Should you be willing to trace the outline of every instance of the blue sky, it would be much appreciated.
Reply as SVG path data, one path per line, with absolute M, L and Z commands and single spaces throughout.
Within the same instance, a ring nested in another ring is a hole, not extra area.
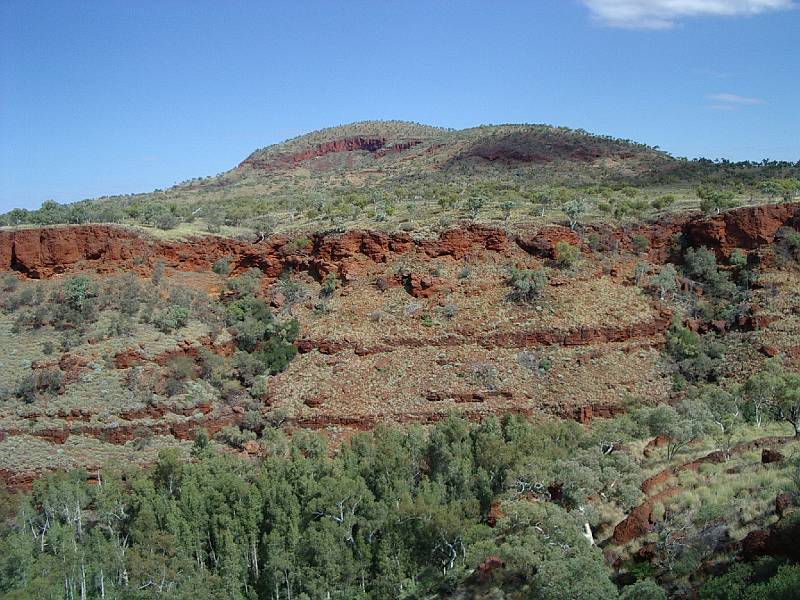
M 679 0 L 373 1 L 114 1 L 3 1 L 0 5 L 0 212 L 18 206 L 34 208 L 47 198 L 65 202 L 106 194 L 148 191 L 196 176 L 211 175 L 229 169 L 256 148 L 318 128 L 364 119 L 402 119 L 458 128 L 488 123 L 531 122 L 570 126 L 649 143 L 681 156 L 800 160 L 800 46 L 800 12 L 791 0 Z

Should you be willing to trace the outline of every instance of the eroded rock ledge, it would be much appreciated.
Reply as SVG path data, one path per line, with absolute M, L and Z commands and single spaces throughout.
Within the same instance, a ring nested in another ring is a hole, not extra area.
M 312 233 L 306 246 L 287 236 L 273 236 L 261 243 L 249 243 L 213 236 L 200 237 L 181 242 L 160 241 L 125 227 L 110 225 L 77 225 L 0 231 L 0 271 L 15 270 L 31 278 L 45 278 L 68 271 L 81 263 L 104 272 L 122 269 L 146 271 L 159 259 L 175 269 L 191 271 L 207 270 L 216 259 L 227 256 L 238 271 L 255 266 L 269 277 L 276 277 L 289 268 L 322 277 L 333 271 L 346 282 L 370 264 L 386 263 L 397 256 L 416 250 L 430 257 L 449 256 L 459 260 L 474 250 L 508 254 L 516 246 L 533 255 L 550 258 L 555 243 L 563 239 L 574 243 L 579 241 L 570 229 L 553 225 L 512 237 L 500 229 L 479 225 L 449 230 L 434 239 L 417 240 L 408 234 L 355 230 L 342 233 Z M 654 262 L 666 261 L 677 234 L 681 235 L 685 243 L 694 246 L 706 245 L 724 256 L 736 248 L 753 249 L 773 241 L 776 233 L 783 226 L 800 227 L 800 202 L 740 208 L 710 217 L 691 213 L 669 216 L 655 222 L 604 230 L 623 249 L 633 249 L 633 238 L 641 235 L 649 240 L 649 259 Z

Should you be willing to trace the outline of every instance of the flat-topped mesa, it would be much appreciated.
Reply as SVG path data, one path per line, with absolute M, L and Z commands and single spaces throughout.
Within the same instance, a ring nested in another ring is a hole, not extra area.
M 443 232 L 434 239 L 416 239 L 404 232 L 390 233 L 356 230 L 339 233 L 317 233 L 310 235 L 309 244 L 299 246 L 286 235 L 273 236 L 260 243 L 250 243 L 214 236 L 199 237 L 186 241 L 161 241 L 117 225 L 77 225 L 0 231 L 0 271 L 17 271 L 31 278 L 45 278 L 77 268 L 85 261 L 92 268 L 105 272 L 126 268 L 147 272 L 156 260 L 163 260 L 168 266 L 185 271 L 207 271 L 218 258 L 227 257 L 236 271 L 255 267 L 271 278 L 278 277 L 288 268 L 322 277 L 334 272 L 346 282 L 370 264 L 388 263 L 394 257 L 416 250 L 432 258 L 446 256 L 459 260 L 476 250 L 508 255 L 514 245 L 535 256 L 551 258 L 555 244 L 561 239 L 580 244 L 580 238 L 567 228 L 552 224 L 512 238 L 501 229 L 475 224 Z M 633 250 L 635 237 L 641 235 L 649 240 L 649 261 L 666 262 L 677 235 L 682 235 L 685 245 L 706 246 L 725 256 L 737 248 L 752 249 L 772 242 L 781 226 L 800 227 L 800 202 L 739 208 L 711 217 L 690 213 L 668 216 L 656 222 L 606 229 L 589 227 L 614 238 L 622 249 Z
M 383 137 L 353 136 L 324 142 L 306 150 L 289 154 L 279 154 L 272 156 L 262 156 L 257 153 L 253 154 L 240 164 L 239 168 L 247 166 L 257 169 L 265 170 L 281 167 L 290 167 L 310 159 L 321 157 L 329 154 L 342 152 L 361 151 L 372 153 L 374 158 L 379 158 L 388 154 L 406 150 L 422 143 L 419 139 L 404 140 L 393 144 L 388 144 L 387 138 Z

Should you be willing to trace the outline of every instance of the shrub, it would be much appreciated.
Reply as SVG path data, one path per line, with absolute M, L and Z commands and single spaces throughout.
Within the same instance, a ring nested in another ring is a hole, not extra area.
M 180 380 L 173 377 L 168 377 L 164 384 L 164 391 L 167 397 L 171 398 L 172 397 L 183 393 L 185 389 L 184 383 Z
M 14 294 L 8 294 L 3 296 L 2 303 L 2 307 L 4 311 L 11 312 L 22 306 L 26 306 L 31 305 L 34 301 L 34 289 L 27 287 Z
M 287 242 L 283 247 L 281 252 L 287 255 L 300 252 L 304 252 L 310 249 L 313 243 L 311 239 L 307 237 L 299 237 Z
M 674 322 L 667 334 L 667 352 L 675 361 L 679 376 L 692 383 L 716 380 L 725 350 L 724 346 L 716 341 L 709 335 L 702 337 L 683 326 Z
M 134 325 L 130 318 L 121 314 L 113 315 L 106 328 L 106 333 L 107 337 L 118 337 L 130 335 L 134 332 Z
M 777 255 L 786 263 L 800 263 L 800 232 L 794 229 L 787 227 L 780 229 L 777 233 L 775 241 L 775 247 Z
M 195 363 L 189 356 L 176 356 L 169 361 L 167 365 L 170 375 L 176 379 L 181 380 L 191 379 L 195 373 Z
M 224 358 L 205 348 L 201 348 L 199 352 L 199 361 L 200 377 L 201 377 L 215 387 L 220 388 L 227 373 L 226 365 Z
M 651 206 L 656 209 L 660 210 L 668 207 L 672 205 L 676 202 L 676 197 L 671 194 L 665 194 L 658 197 L 652 201 Z
M 239 276 L 226 281 L 226 289 L 231 292 L 238 298 L 249 296 L 254 296 L 260 287 L 261 273 L 258 269 L 252 268 L 246 272 Z
M 231 268 L 229 260 L 227 257 L 221 257 L 214 262 L 212 266 L 212 271 L 219 275 L 225 276 L 229 275 L 232 269 Z
M 310 296 L 308 289 L 300 283 L 292 280 L 287 276 L 280 278 L 277 283 L 278 292 L 284 297 L 284 303 L 283 307 L 286 312 L 291 313 L 294 306 L 307 300 Z
M 442 307 L 440 311 L 443 317 L 447 320 L 451 320 L 457 315 L 458 311 L 458 306 L 453 303 L 449 303 Z
M 563 269 L 572 268 L 577 264 L 580 254 L 580 249 L 576 246 L 569 243 L 561 239 L 555 246 L 555 261 L 557 266 Z
M 658 274 L 651 279 L 651 285 L 657 289 L 661 300 L 663 300 L 677 290 L 677 273 L 673 265 L 667 262 L 661 269 Z
M 476 195 L 472 195 L 465 201 L 465 207 L 471 219 L 474 220 L 476 219 L 481 209 L 485 203 L 485 199 L 483 197 Z
M 5 273 L 2 278 L 2 282 L 0 284 L 0 288 L 2 291 L 7 293 L 15 291 L 19 283 L 17 278 L 13 275 L 9 273 Z
M 645 236 L 641 234 L 635 234 L 632 239 L 632 243 L 635 251 L 639 253 L 646 252 L 649 248 L 649 239 Z
M 164 333 L 169 333 L 186 325 L 189 316 L 189 312 L 187 308 L 179 305 L 172 305 L 163 310 L 156 315 L 153 320 L 153 325 L 160 331 Z
M 634 270 L 634 279 L 637 286 L 642 286 L 645 281 L 645 279 L 650 273 L 652 268 L 650 264 L 642 260 L 638 260 L 635 265 Z
M 319 294 L 320 298 L 328 298 L 332 297 L 338 285 L 338 281 L 336 275 L 333 273 L 329 273 L 322 282 Z
M 257 436 L 253 431 L 247 430 L 243 431 L 238 426 L 229 426 L 224 428 L 216 434 L 215 439 L 230 446 L 241 450 L 247 441 L 255 440 Z
M 583 199 L 572 199 L 563 206 L 563 211 L 567 217 L 569 226 L 572 230 L 576 229 L 587 210 L 587 206 Z
M 119 277 L 112 281 L 111 289 L 109 290 L 110 302 L 118 308 L 125 315 L 133 316 L 138 312 L 142 296 L 142 287 L 137 276 L 132 273 L 128 273 Z
M 83 311 L 88 303 L 97 295 L 97 290 L 91 279 L 82 274 L 75 277 L 71 277 L 64 282 L 64 299 L 72 310 Z
M 155 263 L 152 270 L 151 276 L 151 280 L 153 284 L 157 286 L 161 284 L 163 277 L 165 269 L 165 262 L 159 259 Z
M 239 349 L 244 352 L 237 354 L 234 360 L 241 380 L 248 385 L 252 384 L 254 377 L 267 372 L 274 375 L 284 370 L 298 350 L 292 345 L 299 332 L 299 323 L 295 320 L 280 322 L 275 320 L 268 305 L 264 301 L 251 296 L 247 296 L 230 303 L 226 308 L 227 313 L 226 317 Z
M 715 254 L 703 246 L 698 249 L 688 248 L 684 256 L 684 269 L 687 276 L 703 285 L 704 290 L 716 299 L 728 299 L 732 297 L 736 287 L 731 281 L 728 273 L 719 271 Z
M 520 269 L 512 268 L 506 280 L 506 285 L 512 288 L 508 295 L 509 299 L 515 302 L 531 304 L 539 300 L 543 295 L 547 285 L 548 279 L 543 269 Z
M 516 356 L 516 360 L 519 365 L 537 374 L 541 374 L 550 370 L 552 365 L 551 361 L 546 358 L 540 358 L 534 351 L 521 351 Z
M 220 210 L 210 207 L 207 208 L 208 213 L 205 218 L 206 230 L 210 233 L 218 233 L 221 229 L 223 222 L 223 216 Z
M 58 369 L 53 368 L 49 369 L 38 369 L 30 373 L 20 381 L 15 392 L 16 397 L 21 399 L 28 403 L 34 402 L 38 395 L 53 396 L 57 394 L 61 391 L 63 380 L 63 373 Z
M 476 363 L 472 365 L 472 375 L 478 384 L 483 386 L 488 390 L 495 390 L 498 384 L 498 372 L 496 367 L 487 363 Z
M 738 204 L 734 198 L 734 193 L 729 190 L 723 190 L 714 188 L 710 186 L 705 185 L 697 188 L 696 193 L 701 202 L 701 209 L 705 212 L 714 212 L 719 213 L 721 210 L 734 207 Z
M 154 218 L 154 224 L 156 228 L 163 230 L 167 230 L 174 229 L 178 225 L 179 221 L 177 216 L 168 211 L 164 211 Z

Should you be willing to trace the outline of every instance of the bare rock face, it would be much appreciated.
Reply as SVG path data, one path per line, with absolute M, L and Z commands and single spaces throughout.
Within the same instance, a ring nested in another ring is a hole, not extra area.
M 754 560 L 763 556 L 769 556 L 779 558 L 785 558 L 793 562 L 797 561 L 800 556 L 800 547 L 797 543 L 797 537 L 800 532 L 800 525 L 779 521 L 766 529 L 752 531 L 741 541 L 741 556 L 746 560 Z
M 495 527 L 499 519 L 501 519 L 504 515 L 500 501 L 493 501 L 491 504 L 490 509 L 487 515 L 486 522 L 489 527 Z
M 795 218 L 800 210 L 800 205 L 796 203 L 778 204 L 735 209 L 710 218 L 700 219 L 689 223 L 685 229 L 685 235 L 695 245 L 703 245 L 717 249 L 726 256 L 735 248 L 751 249 L 773 242 L 777 231 Z
M 544 227 L 531 236 L 521 236 L 517 238 L 517 242 L 520 247 L 528 253 L 542 258 L 555 259 L 555 249 L 557 244 L 563 241 L 575 246 L 581 246 L 581 238 L 573 231 L 566 227 L 554 225 Z
M 762 453 L 761 460 L 762 464 L 768 464 L 782 462 L 784 457 L 779 451 L 768 448 L 763 448 Z
M 474 577 L 478 582 L 487 583 L 493 579 L 495 570 L 501 570 L 505 567 L 505 563 L 499 556 L 489 556 L 477 566 L 474 573 Z
M 775 510 L 777 515 L 781 518 L 787 514 L 795 505 L 796 501 L 796 495 L 788 492 L 783 492 L 776 497 L 775 504 Z
M 681 488 L 670 488 L 650 498 L 640 505 L 631 510 L 628 516 L 615 527 L 612 538 L 614 544 L 620 545 L 625 544 L 646 534 L 650 531 L 653 525 L 652 512 L 653 505 L 664 500 L 681 492 Z
M 289 154 L 283 154 L 267 158 L 251 157 L 241 163 L 239 168 L 248 167 L 260 170 L 271 170 L 296 166 L 305 161 L 335 153 L 359 151 L 370 153 L 374 159 L 380 158 L 389 154 L 398 153 L 412 148 L 423 142 L 417 139 L 411 139 L 390 144 L 386 138 L 382 137 L 352 136 L 333 140 L 321 143 L 309 149 Z
M 0 270 L 17 270 L 32 278 L 45 278 L 61 272 L 83 260 L 103 259 L 114 262 L 133 258 L 134 254 L 142 250 L 141 244 L 133 243 L 139 238 L 136 234 L 122 228 L 102 225 L 89 225 L 77 227 L 58 227 L 0 232 Z

